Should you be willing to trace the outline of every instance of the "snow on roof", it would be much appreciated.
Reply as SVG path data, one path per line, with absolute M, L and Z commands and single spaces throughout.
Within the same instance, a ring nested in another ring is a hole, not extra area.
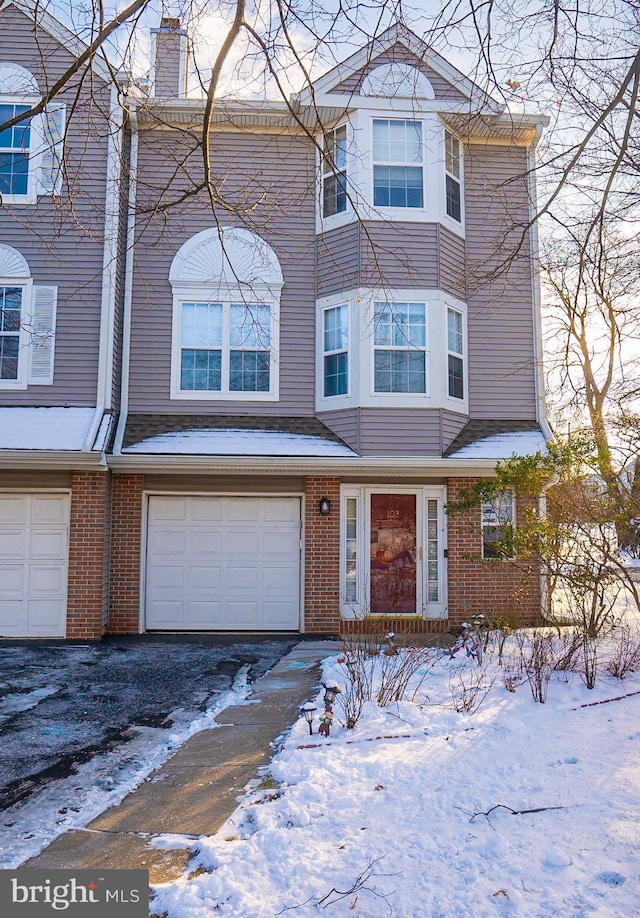
M 78 451 L 82 449 L 94 415 L 94 408 L 0 407 L 0 449 L 15 450 L 35 450 Z
M 341 443 L 320 437 L 276 431 L 227 429 L 193 429 L 185 431 L 167 433 L 148 438 L 123 449 L 123 453 L 181 454 L 257 456 L 356 456 L 353 451 Z
M 461 459 L 492 459 L 499 460 L 521 455 L 529 455 L 539 452 L 546 453 L 546 442 L 542 432 L 534 430 L 516 431 L 495 434 L 475 441 L 452 454 L 450 458 Z

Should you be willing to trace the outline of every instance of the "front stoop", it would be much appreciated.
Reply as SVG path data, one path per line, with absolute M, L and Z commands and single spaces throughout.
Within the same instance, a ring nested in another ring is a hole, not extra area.
M 232 814 L 246 785 L 271 758 L 273 751 L 271 744 L 295 722 L 301 705 L 315 696 L 320 682 L 320 662 L 337 651 L 338 645 L 331 641 L 306 641 L 299 644 L 255 684 L 250 704 L 227 707 L 216 717 L 219 727 L 195 734 L 160 768 L 118 805 L 107 810 L 85 828 L 66 832 L 21 866 L 43 868 L 143 868 L 149 870 L 151 884 L 173 881 L 182 876 L 189 858 L 189 842 L 200 836 L 215 834 Z M 154 837 L 165 834 L 185 835 L 185 849 L 156 850 L 148 844 Z

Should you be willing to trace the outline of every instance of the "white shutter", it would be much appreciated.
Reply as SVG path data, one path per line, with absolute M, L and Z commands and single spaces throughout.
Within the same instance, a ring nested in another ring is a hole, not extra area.
M 30 337 L 30 366 L 28 383 L 32 385 L 41 384 L 49 384 L 53 383 L 55 329 L 57 298 L 57 287 L 41 286 L 33 286 L 33 307 L 31 319 L 28 329 Z
M 51 103 L 42 116 L 42 148 L 39 160 L 38 181 L 38 194 L 47 195 L 55 195 L 60 193 L 62 185 L 63 171 L 63 152 L 66 112 L 66 106 L 61 103 Z

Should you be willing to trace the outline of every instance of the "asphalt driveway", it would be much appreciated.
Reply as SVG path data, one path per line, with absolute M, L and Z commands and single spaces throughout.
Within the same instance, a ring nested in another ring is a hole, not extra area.
M 80 765 L 131 742 L 143 731 L 160 731 L 189 722 L 215 704 L 216 697 L 230 689 L 239 672 L 251 682 L 265 674 L 299 639 L 261 637 L 237 641 L 227 636 L 155 637 L 110 638 L 95 644 L 71 644 L 50 642 L 0 643 L 0 811 L 27 800 L 36 789 L 74 774 Z

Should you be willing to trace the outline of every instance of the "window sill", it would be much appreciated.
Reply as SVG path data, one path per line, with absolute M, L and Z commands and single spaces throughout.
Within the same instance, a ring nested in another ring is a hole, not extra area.
M 279 397 L 278 393 L 245 392 L 233 394 L 198 390 L 190 391 L 175 391 L 170 393 L 170 399 L 174 400 L 193 401 L 222 402 L 233 402 L 278 401 Z

